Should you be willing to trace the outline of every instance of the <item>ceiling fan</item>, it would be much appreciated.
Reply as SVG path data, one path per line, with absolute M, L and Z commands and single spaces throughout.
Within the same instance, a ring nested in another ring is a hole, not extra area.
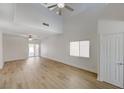
M 29 41 L 32 41 L 33 39 L 32 35 L 30 34 L 28 37 Z
M 58 15 L 62 15 L 62 11 L 64 8 L 70 11 L 74 11 L 74 9 L 64 3 L 56 3 L 58 4 L 54 4 L 47 7 L 48 9 L 53 10 L 57 9 L 57 12 L 56 12 Z M 46 2 L 45 4 L 47 4 Z

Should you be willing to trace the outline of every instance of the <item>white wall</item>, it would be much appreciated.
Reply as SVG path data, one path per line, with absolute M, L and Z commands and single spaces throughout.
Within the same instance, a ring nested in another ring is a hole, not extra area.
M 41 42 L 41 56 L 45 57 L 62 62 L 66 64 L 67 64 L 80 68 L 88 70 L 93 72 L 97 72 L 97 40 L 97 23 L 96 18 L 89 14 L 84 15 L 80 14 L 81 15 L 70 17 L 70 18 L 65 20 L 64 23 L 64 33 L 59 35 L 55 35 L 46 39 L 42 41 Z M 90 58 L 86 58 L 74 57 L 69 56 L 69 42 L 72 41 L 76 41 L 79 40 L 90 40 L 91 45 L 90 48 Z
M 124 21 L 114 20 L 99 20 L 98 25 L 98 33 L 101 34 L 105 34 L 108 33 L 106 34 L 111 33 L 119 33 L 124 32 Z
M 0 69 L 2 69 L 3 65 L 3 39 L 2 32 L 0 32 Z
M 28 40 L 25 38 L 13 35 L 4 34 L 3 37 L 3 56 L 4 54 L 3 58 L 4 62 L 9 61 L 15 60 L 24 59 L 28 58 Z
M 99 42 L 100 36 L 99 38 L 99 33 L 97 33 L 99 27 L 98 26 L 98 21 L 102 19 L 105 20 L 124 20 L 124 13 L 122 12 L 124 7 L 124 5 L 122 4 L 108 4 L 107 6 L 98 12 L 88 11 L 91 13 L 87 13 L 87 11 L 75 16 L 69 17 L 67 17 L 69 18 L 64 20 L 64 33 L 60 35 L 56 35 L 52 37 L 50 37 L 42 41 L 41 48 L 41 54 L 43 57 L 47 57 L 51 59 L 57 60 L 66 64 L 72 65 L 80 68 L 88 70 L 94 72 L 98 73 L 99 71 L 98 66 L 99 68 L 99 44 L 100 46 Z M 91 57 L 88 60 L 87 58 L 71 57 L 69 55 L 69 41 L 83 40 L 87 40 L 87 39 L 91 41 L 91 51 L 90 49 L 91 55 L 90 53 Z M 103 23 L 100 24 L 105 24 L 105 26 L 102 30 L 103 33 L 109 30 L 105 30 L 107 29 L 113 29 L 113 31 L 117 30 L 122 24 L 122 22 L 120 22 L 116 24 L 116 22 L 112 22 L 114 23 L 112 26 L 110 22 L 107 23 L 107 24 L 103 22 Z M 121 29 L 120 31 L 124 31 L 121 27 L 120 29 Z M 99 8 L 98 6 L 97 8 Z M 116 27 L 117 25 L 117 28 Z

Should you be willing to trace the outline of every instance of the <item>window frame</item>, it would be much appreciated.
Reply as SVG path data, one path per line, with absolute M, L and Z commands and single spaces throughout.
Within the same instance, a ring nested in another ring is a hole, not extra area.
M 74 57 L 85 58 L 90 58 L 90 49 L 91 49 L 90 46 L 91 41 L 89 40 L 80 40 L 78 41 L 70 41 L 69 44 L 69 55 L 70 57 Z M 83 41 L 89 41 L 89 54 L 88 52 L 89 56 L 89 57 L 81 56 L 80 55 L 80 42 L 82 42 Z M 70 55 L 70 43 L 73 42 L 79 42 L 79 55 L 78 56 L 72 55 Z

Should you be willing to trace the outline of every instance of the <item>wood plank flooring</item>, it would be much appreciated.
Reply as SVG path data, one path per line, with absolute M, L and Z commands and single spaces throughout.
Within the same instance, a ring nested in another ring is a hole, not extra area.
M 41 89 L 74 89 L 97 89 L 102 88 L 106 89 L 111 88 L 109 89 L 119 88 L 104 82 L 100 82 L 96 80 L 96 74 L 86 71 L 70 66 L 54 61 L 42 58 L 30 58 L 27 60 L 10 62 L 5 64 L 5 66 L 3 70 L 0 70 L 0 88 L 3 89 Z

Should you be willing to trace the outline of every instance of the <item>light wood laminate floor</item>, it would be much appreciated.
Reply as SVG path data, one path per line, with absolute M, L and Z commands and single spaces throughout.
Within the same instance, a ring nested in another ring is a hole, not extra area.
M 4 68 L 2 69 L 4 70 L 0 70 L 0 88 L 4 89 L 5 88 L 9 88 L 7 89 L 14 88 L 19 88 L 17 89 L 24 88 L 24 89 L 31 88 L 36 89 L 43 88 L 55 89 L 59 88 L 61 89 L 65 88 L 88 89 L 105 88 L 119 88 L 104 82 L 100 82 L 96 80 L 96 74 L 83 70 L 70 66 L 66 65 L 62 63 L 46 59 L 42 58 L 30 58 L 27 60 L 19 61 L 15 61 L 6 63 Z

